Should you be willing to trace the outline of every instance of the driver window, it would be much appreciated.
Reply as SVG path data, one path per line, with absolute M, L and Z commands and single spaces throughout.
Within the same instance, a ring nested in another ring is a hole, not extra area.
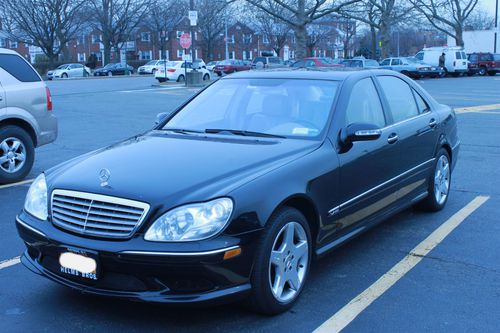
M 386 125 L 385 118 L 379 96 L 371 78 L 360 79 L 354 86 L 351 93 L 346 111 L 346 119 L 345 126 L 354 123 L 366 123 L 375 125 L 382 129 Z

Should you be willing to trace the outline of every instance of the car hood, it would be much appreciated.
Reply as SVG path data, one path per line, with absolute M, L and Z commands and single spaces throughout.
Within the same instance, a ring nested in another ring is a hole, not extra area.
M 62 164 L 46 172 L 49 189 L 64 189 L 95 193 L 142 201 L 155 205 L 172 207 L 186 202 L 204 201 L 214 197 L 226 195 L 233 190 L 258 177 L 311 152 L 321 145 L 321 141 L 289 139 L 277 139 L 241 137 L 226 135 L 185 135 L 181 134 L 169 135 L 162 132 L 154 131 L 82 156 Z M 110 176 L 107 186 L 101 186 L 100 172 L 103 168 L 109 170 Z

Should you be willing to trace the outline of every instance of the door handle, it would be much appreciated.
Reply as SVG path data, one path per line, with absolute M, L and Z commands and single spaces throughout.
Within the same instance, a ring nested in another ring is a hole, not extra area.
M 437 125 L 437 120 L 433 118 L 432 118 L 429 123 L 429 125 L 432 129 L 433 128 Z
M 387 141 L 390 144 L 392 144 L 398 141 L 398 135 L 395 133 L 391 133 L 388 138 Z

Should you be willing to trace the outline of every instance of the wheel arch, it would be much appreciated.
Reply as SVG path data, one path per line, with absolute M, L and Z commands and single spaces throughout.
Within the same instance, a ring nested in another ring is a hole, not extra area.
M 0 128 L 8 125 L 15 126 L 19 127 L 26 131 L 32 139 L 33 141 L 34 146 L 36 147 L 38 143 L 37 136 L 35 130 L 31 124 L 27 121 L 20 118 L 8 118 L 6 119 L 0 120 Z
M 320 215 L 316 206 L 311 198 L 304 194 L 295 194 L 290 196 L 285 199 L 276 207 L 271 216 L 278 210 L 284 207 L 288 207 L 295 208 L 303 214 L 307 221 L 309 225 L 310 229 L 313 248 L 316 246 L 316 239 L 318 234 L 320 223 Z

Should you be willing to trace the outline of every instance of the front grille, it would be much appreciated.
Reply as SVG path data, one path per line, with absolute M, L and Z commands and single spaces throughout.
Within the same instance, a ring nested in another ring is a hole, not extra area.
M 77 233 L 92 236 L 104 238 L 128 238 L 136 231 L 143 221 L 149 209 L 149 205 L 145 203 L 131 200 L 89 193 L 63 190 L 54 190 L 52 195 L 51 204 L 51 209 L 52 223 L 60 228 Z

